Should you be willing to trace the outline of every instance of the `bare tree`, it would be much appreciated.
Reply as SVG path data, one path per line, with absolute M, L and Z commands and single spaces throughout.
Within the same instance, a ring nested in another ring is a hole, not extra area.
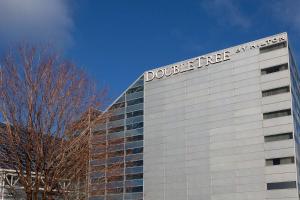
M 84 71 L 80 69 L 70 62 L 63 60 L 49 48 L 38 48 L 23 44 L 20 48 L 10 50 L 1 60 L 0 101 L 0 111 L 5 124 L 5 131 L 1 132 L 0 143 L 1 147 L 0 160 L 16 172 L 20 184 L 24 189 L 27 199 L 53 199 L 58 197 L 75 199 L 74 193 L 77 199 L 84 199 L 84 195 L 87 190 L 88 184 L 86 180 L 88 168 L 89 152 L 89 143 L 91 131 L 91 121 L 98 121 L 99 113 L 94 111 L 98 109 L 102 102 L 105 95 L 105 90 L 98 91 L 94 84 Z

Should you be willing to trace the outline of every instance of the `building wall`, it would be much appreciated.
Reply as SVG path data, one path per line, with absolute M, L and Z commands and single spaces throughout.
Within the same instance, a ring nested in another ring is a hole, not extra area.
M 289 181 L 296 181 L 296 167 L 294 163 L 272 166 L 266 166 L 266 159 L 293 157 L 295 153 L 295 144 L 293 139 L 270 142 L 265 142 L 264 136 L 294 131 L 293 122 L 291 115 L 269 119 L 264 119 L 264 113 L 291 108 L 291 93 L 284 93 L 266 97 L 262 97 L 262 91 L 291 84 L 289 70 L 262 75 L 261 69 L 289 62 L 288 48 L 282 48 L 260 54 L 259 48 L 254 48 L 242 53 L 233 53 L 229 61 L 224 62 L 199 69 L 163 78 L 145 82 L 144 127 L 144 200 L 179 200 L 186 199 L 190 200 L 209 199 L 215 200 L 272 199 L 298 199 L 297 188 L 273 190 L 267 188 L 268 183 L 279 183 Z M 229 49 L 232 53 L 236 47 Z M 265 41 L 266 38 L 256 42 Z
M 89 185 L 89 200 L 139 200 L 143 199 L 143 123 L 144 81 L 142 76 L 133 84 L 107 109 L 104 120 L 95 126 L 92 130 L 91 148 L 92 148 L 90 164 Z

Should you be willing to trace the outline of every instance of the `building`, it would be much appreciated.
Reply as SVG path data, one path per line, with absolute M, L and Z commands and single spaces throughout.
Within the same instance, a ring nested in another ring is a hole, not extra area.
M 145 72 L 106 110 L 109 116 L 107 121 L 99 124 L 93 128 L 92 150 L 90 165 L 90 191 L 89 196 L 91 200 L 210 200 L 299 200 L 299 153 L 300 113 L 299 90 L 300 76 L 293 57 L 286 32 L 173 64 Z

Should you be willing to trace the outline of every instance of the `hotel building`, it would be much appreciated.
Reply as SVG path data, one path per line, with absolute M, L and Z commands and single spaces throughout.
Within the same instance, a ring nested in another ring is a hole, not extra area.
M 299 175 L 300 93 L 299 89 L 300 75 L 291 51 L 287 33 L 276 35 L 261 39 L 145 72 L 105 111 L 108 115 L 106 122 L 100 123 L 93 127 L 92 146 L 89 182 L 90 180 L 89 200 L 268 200 L 299 200 Z

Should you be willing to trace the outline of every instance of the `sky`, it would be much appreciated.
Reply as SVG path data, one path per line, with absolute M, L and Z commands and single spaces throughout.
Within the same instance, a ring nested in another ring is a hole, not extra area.
M 261 38 L 283 32 L 288 32 L 291 43 L 298 63 L 300 63 L 300 11 L 300 0 L 187 0 L 183 1 L 175 0 L 75 0 L 0 0 L 0 49 L 4 49 L 8 46 L 24 40 L 41 43 L 51 43 L 66 57 L 87 71 L 91 78 L 95 79 L 100 87 L 108 87 L 110 102 L 117 97 L 135 80 L 145 71 L 172 63 Z

